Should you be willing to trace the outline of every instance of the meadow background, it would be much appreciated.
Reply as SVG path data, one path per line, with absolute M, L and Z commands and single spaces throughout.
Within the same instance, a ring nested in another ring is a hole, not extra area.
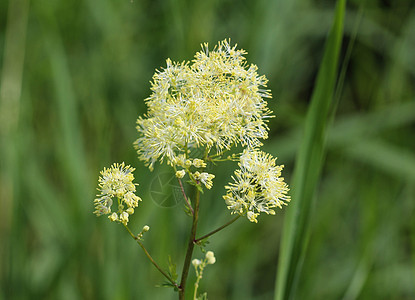
M 273 96 L 268 105 L 278 116 L 270 121 L 270 136 L 263 147 L 285 165 L 284 176 L 290 185 L 297 155 L 302 142 L 306 118 L 335 10 L 335 1 L 287 0 L 230 1 L 130 0 L 7 0 L 0 4 L 0 299 L 176 299 L 178 295 L 168 288 L 156 287 L 164 281 L 124 229 L 92 214 L 99 170 L 115 162 L 123 161 L 137 168 L 138 194 L 144 199 L 132 218 L 131 227 L 137 231 L 146 223 L 152 228 L 143 241 L 157 261 L 166 267 L 169 254 L 181 269 L 190 222 L 172 197 L 162 206 L 152 193 L 159 188 L 164 193 L 174 192 L 174 185 L 157 186 L 158 174 L 169 177 L 169 169 L 163 166 L 150 173 L 137 158 L 131 143 L 137 138 L 134 121 L 147 110 L 143 100 L 150 95 L 149 82 L 155 69 L 164 66 L 167 57 L 175 61 L 190 60 L 204 41 L 212 46 L 226 37 L 248 52 L 247 61 L 258 65 L 259 73 L 267 75 Z M 326 127 L 321 173 L 315 180 L 314 198 L 307 209 L 308 218 L 303 219 L 307 234 L 302 262 L 296 280 L 294 299 L 415 299 L 415 2 L 411 0 L 351 0 L 347 2 L 336 87 Z M 210 240 L 209 249 L 215 252 L 217 263 L 206 270 L 200 291 L 208 291 L 209 299 L 273 299 L 283 226 L 290 205 L 275 216 L 261 216 L 257 225 L 242 219 Z M 226 163 L 217 168 L 214 189 L 203 196 L 199 233 L 205 233 L 231 219 L 221 196 L 236 164 Z

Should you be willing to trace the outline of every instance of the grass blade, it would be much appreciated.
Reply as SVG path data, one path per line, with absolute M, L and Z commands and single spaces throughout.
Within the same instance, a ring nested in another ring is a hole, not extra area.
M 309 221 L 313 196 L 320 173 L 325 145 L 325 129 L 328 122 L 330 105 L 333 99 L 333 94 L 337 76 L 337 68 L 343 32 L 343 22 L 345 11 L 345 0 L 341 0 L 337 3 L 334 22 L 328 37 L 323 58 L 318 75 L 310 106 L 305 123 L 304 136 L 297 158 L 291 185 L 293 189 L 292 194 L 292 202 L 288 209 L 285 221 L 278 267 L 275 296 L 276 300 L 288 299 L 293 297 L 296 285 L 301 269 L 301 262 L 307 246 L 307 225 Z

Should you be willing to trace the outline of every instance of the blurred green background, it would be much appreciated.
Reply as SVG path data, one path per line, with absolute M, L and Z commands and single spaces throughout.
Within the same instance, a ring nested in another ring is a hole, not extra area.
M 334 1 L 266 0 L 251 1 L 119 0 L 10 0 L 0 2 L 0 278 L 0 299 L 176 299 L 178 295 L 168 288 L 156 287 L 164 281 L 124 229 L 92 214 L 99 170 L 113 162 L 123 161 L 136 167 L 136 180 L 143 202 L 132 218 L 131 226 L 137 233 L 145 223 L 152 228 L 143 241 L 156 260 L 166 267 L 169 254 L 181 270 L 190 222 L 172 197 L 164 206 L 152 195 L 159 175 L 170 176 L 165 165 L 150 173 L 137 158 L 131 143 L 136 139 L 135 120 L 147 110 L 143 100 L 150 95 L 150 80 L 155 69 L 164 66 L 167 57 L 175 61 L 190 60 L 204 41 L 212 46 L 226 37 L 248 52 L 247 61 L 258 65 L 259 73 L 267 75 L 273 96 L 268 105 L 278 116 L 270 121 L 270 137 L 263 147 L 285 165 L 284 176 L 289 184 L 304 126 L 304 122 L 334 11 Z M 413 0 L 354 0 L 347 3 L 340 70 L 345 75 L 338 80 L 331 122 L 327 131 L 327 151 L 308 228 L 311 234 L 296 295 L 296 299 L 415 299 L 415 4 Z M 257 225 L 242 219 L 210 240 L 208 249 L 215 252 L 217 264 L 207 267 L 200 291 L 208 291 L 209 299 L 272 299 L 285 209 L 274 216 L 261 216 Z M 228 163 L 217 168 L 214 189 L 203 195 L 199 231 L 203 235 L 231 218 L 221 196 L 236 164 Z M 175 188 L 166 184 L 167 193 Z M 203 257 L 198 249 L 194 257 Z

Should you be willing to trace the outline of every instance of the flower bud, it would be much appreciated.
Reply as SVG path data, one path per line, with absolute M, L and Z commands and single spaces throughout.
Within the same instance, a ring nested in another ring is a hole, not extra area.
M 112 221 L 117 221 L 118 219 L 118 215 L 114 212 L 109 216 L 107 217 Z
M 185 170 L 183 169 L 184 170 L 177 171 L 175 175 L 176 175 L 177 178 L 183 178 L 185 175 Z
M 196 267 L 200 265 L 201 263 L 202 262 L 198 259 L 193 259 L 192 262 L 193 266 Z
M 212 251 L 208 251 L 206 254 L 207 263 L 210 264 L 214 264 L 216 262 L 216 258 L 214 257 L 214 253 Z

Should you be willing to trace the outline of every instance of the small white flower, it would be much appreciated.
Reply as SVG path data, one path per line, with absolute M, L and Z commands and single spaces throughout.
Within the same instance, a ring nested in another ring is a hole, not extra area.
M 195 166 L 197 168 L 202 168 L 206 167 L 206 163 L 201 159 L 197 159 L 197 158 L 193 160 L 193 166 Z
M 110 215 L 107 217 L 112 221 L 117 221 L 118 220 L 118 216 L 115 212 Z
M 257 219 L 256 219 L 259 214 L 257 213 L 252 212 L 254 211 L 248 211 L 247 213 L 247 217 L 249 221 L 257 223 L 258 222 Z
M 177 178 L 182 178 L 184 177 L 186 173 L 184 169 L 177 171 L 175 175 L 176 175 Z
M 197 171 L 194 174 L 196 180 L 198 180 L 205 185 L 207 189 L 211 189 L 211 188 L 213 185 L 212 179 L 215 178 L 215 175 L 204 172 L 201 173 Z
M 128 223 L 129 219 L 129 215 L 128 213 L 124 211 L 124 213 L 123 211 L 120 215 L 120 222 L 124 224 L 125 226 Z

